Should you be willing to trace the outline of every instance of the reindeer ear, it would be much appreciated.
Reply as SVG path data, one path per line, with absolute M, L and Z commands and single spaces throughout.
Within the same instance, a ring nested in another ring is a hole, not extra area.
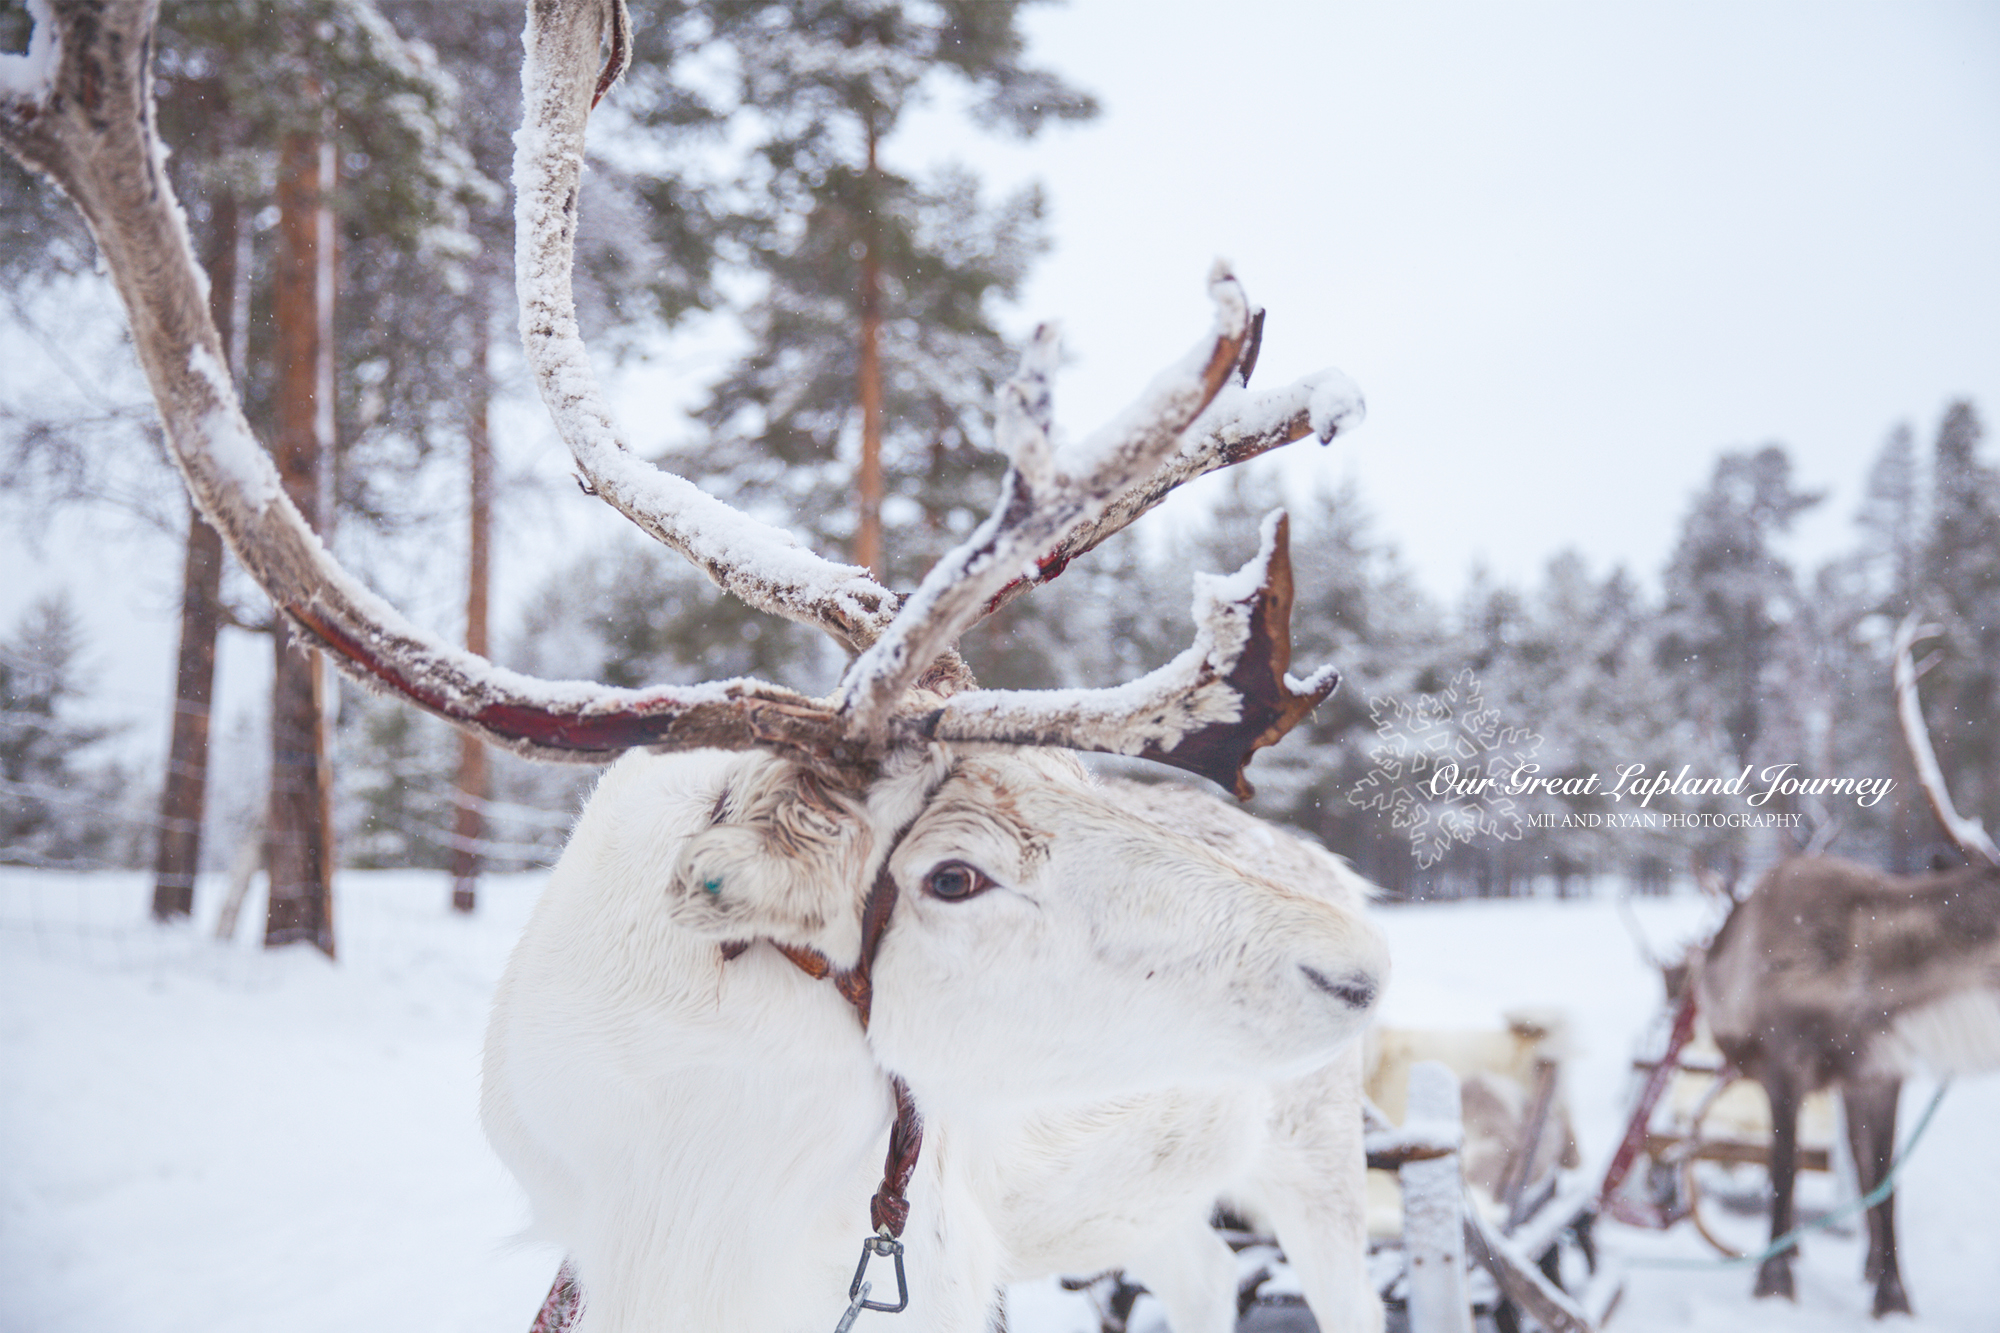
M 668 885 L 669 907 L 679 925 L 723 939 L 763 938 L 816 948 L 832 957 L 848 957 L 859 947 L 860 884 L 871 836 L 860 803 L 801 766 L 775 756 L 754 755 L 731 767 L 713 805 L 707 826 L 686 839 Z

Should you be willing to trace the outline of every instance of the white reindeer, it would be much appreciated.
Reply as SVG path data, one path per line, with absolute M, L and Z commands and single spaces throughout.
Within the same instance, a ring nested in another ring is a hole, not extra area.
M 1042 752 L 948 754 L 926 753 L 854 806 L 813 804 L 785 761 L 757 755 L 632 756 L 613 769 L 592 799 L 504 978 L 488 1041 L 484 1112 L 490 1138 L 535 1201 L 538 1225 L 569 1248 L 587 1298 L 582 1328 L 830 1328 L 840 1314 L 894 1107 L 885 1070 L 904 1078 L 925 1116 L 925 1145 L 905 1233 L 916 1327 L 983 1329 L 1002 1282 L 1124 1265 L 1163 1298 L 1176 1333 L 1205 1333 L 1234 1326 L 1234 1263 L 1206 1219 L 1222 1193 L 1266 1210 L 1304 1266 L 1329 1329 L 1370 1327 L 1373 1298 L 1361 1276 L 1357 1030 L 1371 987 L 1387 961 L 1355 903 L 1285 888 L 1164 823 L 1133 813 L 1130 793 L 1096 786 L 1068 757 Z M 866 852 L 915 815 L 889 862 L 899 889 L 895 921 L 874 964 L 872 1018 L 864 1034 L 844 1002 L 774 949 L 754 948 L 725 961 L 722 944 L 751 936 L 842 958 L 858 953 Z
M 1012 459 L 994 515 L 905 598 L 639 461 L 618 440 L 577 335 L 569 279 L 585 119 L 622 64 L 628 28 L 617 0 L 533 0 L 528 16 L 517 230 L 524 344 L 547 403 L 591 489 L 753 606 L 821 627 L 859 655 L 829 700 L 750 680 L 637 691 L 522 678 L 426 635 L 338 568 L 289 502 L 231 387 L 151 124 L 149 0 L 39 5 L 31 53 L 0 63 L 0 144 L 62 186 L 92 225 L 191 495 L 300 635 L 365 684 L 398 692 L 464 730 L 534 757 L 599 761 L 633 749 L 601 782 L 507 972 L 489 1034 L 484 1110 L 489 1134 L 574 1266 L 552 1297 L 584 1294 L 576 1329 L 819 1329 L 856 1316 L 859 1254 L 878 1303 L 908 1278 L 908 1331 L 985 1329 L 1005 1280 L 1121 1262 L 1159 1286 L 1182 1333 L 1219 1329 L 1230 1283 L 1201 1224 L 1218 1192 L 1263 1208 L 1293 1247 L 1328 1327 L 1373 1327 L 1380 1315 L 1359 1276 L 1359 1121 L 1352 1041 L 1386 977 L 1386 951 L 1336 864 L 1205 805 L 1095 784 L 1065 748 L 1144 755 L 1248 792 L 1241 769 L 1332 691 L 1335 675 L 1289 676 L 1290 570 L 1281 515 L 1245 571 L 1198 587 L 1195 646 L 1160 670 L 1117 689 L 1026 695 L 978 690 L 952 646 L 966 627 L 1137 518 L 1182 480 L 1359 419 L 1359 394 L 1335 371 L 1258 395 L 1245 388 L 1262 321 L 1225 269 L 1212 280 L 1217 326 L 1115 422 L 1058 455 L 1047 410 L 1053 337 L 1041 336 L 1002 397 L 997 434 Z

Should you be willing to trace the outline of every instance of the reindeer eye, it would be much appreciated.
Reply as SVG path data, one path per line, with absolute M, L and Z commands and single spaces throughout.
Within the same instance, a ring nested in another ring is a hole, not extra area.
M 994 886 L 994 881 L 982 871 L 962 861 L 947 861 L 933 868 L 926 876 L 923 883 L 924 890 L 932 896 L 944 901 L 964 901 Z

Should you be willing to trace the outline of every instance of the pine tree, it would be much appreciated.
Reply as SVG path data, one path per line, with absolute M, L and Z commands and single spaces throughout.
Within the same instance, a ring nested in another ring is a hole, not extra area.
M 1918 869 L 1917 845 L 1924 837 L 1920 796 L 1915 795 L 1915 773 L 1902 740 L 1890 680 L 1889 643 L 1894 624 L 1922 603 L 1926 536 L 1924 475 L 1910 427 L 1898 424 L 1889 434 L 1865 476 L 1862 499 L 1854 517 L 1858 537 L 1851 551 L 1823 565 L 1801 614 L 1824 699 L 1811 756 L 1815 767 L 1831 774 L 1878 775 L 1896 779 L 1890 799 L 1872 807 L 1849 806 L 1830 813 L 1840 821 L 1838 852 L 1877 861 L 1896 872 Z
M 529 602 L 519 643 L 509 664 L 531 674 L 580 676 L 620 687 L 686 683 L 743 676 L 774 680 L 814 693 L 830 688 L 843 664 L 830 642 L 810 627 L 768 616 L 723 593 L 696 569 L 672 553 L 627 537 L 553 572 Z
M 1854 519 L 1862 535 L 1858 554 L 1871 612 L 1898 619 L 1912 608 L 1923 571 L 1923 494 L 1913 435 L 1908 425 L 1899 425 L 1891 432 L 1871 466 L 1864 487 L 1864 500 Z
M 1924 551 L 1928 607 L 1940 613 L 1947 633 L 1944 658 L 1925 682 L 1933 738 L 1955 799 L 1990 822 L 2000 818 L 2000 729 L 1991 722 L 2000 710 L 2000 471 L 1979 456 L 1985 428 L 1971 402 L 1953 402 L 1939 425 L 1933 451 L 1930 529 Z
M 881 152 L 907 111 L 939 81 L 955 80 L 974 93 L 974 123 L 1029 137 L 1051 119 L 1079 119 L 1095 113 L 1091 99 L 1024 62 L 1018 0 L 969 0 L 929 6 L 860 0 L 712 5 L 701 11 L 734 81 L 732 115 L 753 142 L 753 167 L 728 194 L 729 231 L 737 255 L 764 287 L 746 317 L 752 349 L 717 385 L 699 415 L 711 440 L 688 462 L 712 486 L 790 516 L 807 517 L 816 541 L 841 544 L 884 577 L 909 580 L 975 523 L 1001 465 L 987 439 L 993 392 L 1015 361 L 994 324 L 993 301 L 1014 296 L 1043 241 L 1041 195 L 1032 188 L 988 206 L 968 172 L 951 168 L 921 182 L 886 165 Z M 855 507 L 825 504 L 826 495 L 846 490 L 858 495 Z
M 0 156 L 0 289 L 17 294 L 25 283 L 41 280 L 54 273 L 71 274 L 83 271 L 91 262 L 94 250 L 87 228 L 77 210 L 44 182 L 32 178 L 11 156 Z M 0 9 L 0 53 L 23 54 L 28 50 L 34 22 L 26 6 L 10 4 Z
M 1793 572 L 1772 546 L 1796 515 L 1822 498 L 1794 487 L 1790 459 L 1781 446 L 1769 445 L 1753 453 L 1727 451 L 1718 458 L 1708 486 L 1694 498 L 1664 578 L 1663 632 L 1657 648 L 1661 664 L 1679 672 L 1691 686 L 1690 702 L 1736 764 L 1752 763 L 1771 718 L 1773 703 L 1784 696 L 1786 683 L 1775 675 L 1781 659 L 1779 638 L 1796 613 L 1797 593 Z
M 344 694 L 342 712 L 358 736 L 343 752 L 344 816 L 339 834 L 345 863 L 364 868 L 415 868 L 444 870 L 450 867 L 455 806 L 450 799 L 453 737 L 448 726 L 393 699 L 366 696 L 357 690 Z
M 155 497 L 175 495 L 157 448 L 157 418 L 135 369 L 123 384 L 98 358 L 121 355 L 123 328 L 81 344 L 70 328 L 53 326 L 48 314 L 69 315 L 79 305 L 68 293 L 69 283 L 90 284 L 97 251 L 81 215 L 48 181 L 27 172 L 10 155 L 0 154 L 0 318 L 33 335 L 67 373 L 54 388 L 17 379 L 0 408 L 0 516 L 31 538 L 41 531 L 50 513 L 69 505 L 108 502 L 150 521 L 166 516 Z M 26 12 L 18 9 L 21 38 L 26 43 Z M 8 38 L 0 34 L 0 51 L 10 50 Z
M 63 596 L 33 603 L 0 646 L 0 864 L 72 868 L 104 865 L 119 851 L 124 820 L 117 808 L 120 777 L 102 764 L 92 764 L 89 751 L 113 733 L 109 728 L 79 720 L 73 713 L 87 686 L 80 673 L 82 634 L 73 609 Z

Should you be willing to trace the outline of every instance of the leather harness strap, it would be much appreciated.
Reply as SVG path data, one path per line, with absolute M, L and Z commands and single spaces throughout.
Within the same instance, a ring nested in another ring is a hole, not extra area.
M 922 1147 L 923 1121 L 905 1081 L 893 1074 L 889 1077 L 896 1105 L 882 1181 L 870 1204 L 871 1225 L 879 1232 L 885 1229 L 892 1238 L 900 1238 L 911 1209 L 905 1195 Z M 896 832 L 882 858 L 862 910 L 860 952 L 854 966 L 833 975 L 834 986 L 854 1009 L 865 1033 L 868 1027 L 872 1008 L 872 971 L 899 894 L 889 866 L 903 838 L 915 822 L 914 818 Z M 782 950 L 797 963 L 790 950 Z
M 879 1231 L 886 1230 L 891 1237 L 900 1238 L 910 1213 L 906 1192 L 913 1175 L 922 1146 L 923 1122 L 907 1084 L 900 1077 L 890 1076 L 898 1113 L 891 1129 L 882 1182 L 870 1205 L 871 1225 Z
M 872 968 L 900 893 L 890 873 L 889 862 L 909 827 L 905 825 L 896 835 L 882 861 L 875 880 L 864 903 L 861 921 L 861 949 L 855 966 L 835 976 L 835 986 L 855 1009 L 864 1029 L 868 1026 L 872 1004 Z

